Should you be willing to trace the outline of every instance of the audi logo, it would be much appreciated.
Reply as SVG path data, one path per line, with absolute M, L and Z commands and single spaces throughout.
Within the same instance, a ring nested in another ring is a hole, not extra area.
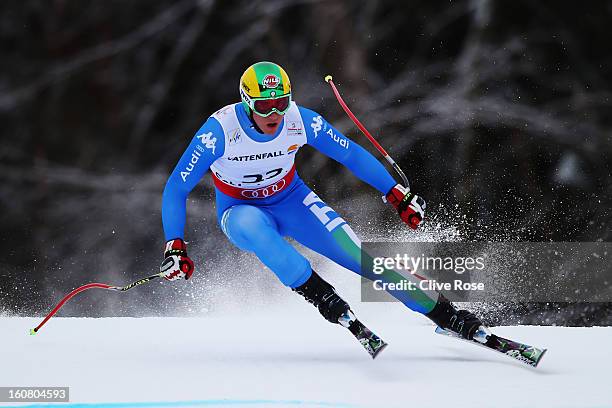
M 265 198 L 270 196 L 284 189 L 286 183 L 285 179 L 282 179 L 277 182 L 271 185 L 262 188 L 254 189 L 246 189 L 241 191 L 241 195 L 247 198 Z

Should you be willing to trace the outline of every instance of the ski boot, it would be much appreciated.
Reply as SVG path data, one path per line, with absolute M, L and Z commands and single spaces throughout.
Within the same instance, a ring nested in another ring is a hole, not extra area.
M 490 332 L 474 314 L 466 310 L 457 310 L 441 293 L 434 308 L 429 312 L 424 315 L 430 319 L 441 328 L 449 331 L 466 340 L 475 340 L 483 343 L 486 342 Z
M 349 330 L 357 339 L 364 349 L 374 358 L 388 345 L 359 321 L 351 310 L 347 302 L 342 299 L 331 285 L 320 277 L 315 271 L 312 271 L 312 275 L 305 283 L 298 287 L 291 289 L 303 296 L 306 300 L 314 305 L 325 319 L 332 323 L 341 325 Z

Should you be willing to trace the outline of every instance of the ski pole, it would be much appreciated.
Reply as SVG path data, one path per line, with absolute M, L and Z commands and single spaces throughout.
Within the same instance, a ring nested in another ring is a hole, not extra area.
M 410 189 L 409 183 L 407 177 L 399 166 L 380 144 L 379 144 L 365 127 L 356 117 L 352 112 L 344 101 L 334 83 L 331 75 L 327 75 L 324 80 L 330 85 L 335 96 L 342 108 L 354 123 L 384 157 L 387 161 L 399 175 L 404 183 L 404 186 L 408 189 Z
M 158 274 L 143 278 L 133 282 L 125 286 L 116 286 L 100 283 L 90 283 L 79 287 L 73 290 L 64 297 L 51 311 L 38 326 L 30 330 L 30 335 L 35 335 L 40 329 L 66 302 L 77 294 L 86 290 L 96 288 L 123 292 L 162 276 L 162 272 Z

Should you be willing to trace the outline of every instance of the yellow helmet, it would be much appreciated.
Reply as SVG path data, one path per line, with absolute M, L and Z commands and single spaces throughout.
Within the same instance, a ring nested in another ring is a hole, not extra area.
M 264 61 L 251 65 L 242 75 L 239 88 L 242 102 L 247 112 L 253 111 L 259 115 L 264 116 L 268 116 L 272 113 L 284 114 L 288 110 L 291 100 L 291 86 L 289 78 L 284 69 L 275 63 Z

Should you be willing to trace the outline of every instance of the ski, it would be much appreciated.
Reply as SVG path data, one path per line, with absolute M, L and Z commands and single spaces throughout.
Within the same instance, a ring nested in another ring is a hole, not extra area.
M 374 359 L 379 353 L 385 349 L 388 344 L 383 340 L 375 334 L 359 321 L 355 320 L 348 329 L 355 337 L 364 348 L 370 355 Z
M 444 329 L 440 327 L 436 327 L 435 332 L 439 334 L 444 335 L 469 342 L 489 349 L 503 354 L 516 360 L 536 368 L 547 350 L 534 347 L 526 344 L 503 338 L 491 333 L 489 330 L 481 326 L 475 335 L 473 340 L 464 339 L 455 333 Z
M 350 310 L 342 316 L 338 320 L 341 325 L 349 330 L 373 359 L 381 352 L 385 349 L 388 344 L 375 334 L 356 318 L 354 314 Z

